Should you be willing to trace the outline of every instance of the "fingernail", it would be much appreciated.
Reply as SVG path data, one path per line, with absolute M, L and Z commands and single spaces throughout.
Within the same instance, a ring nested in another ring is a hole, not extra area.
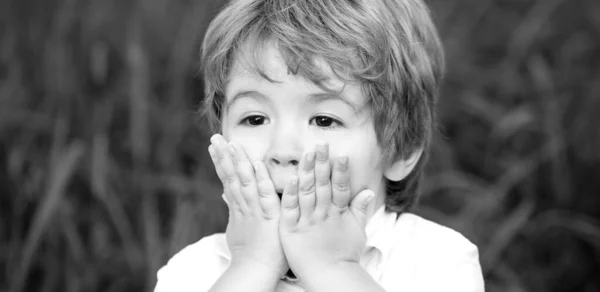
M 213 144 L 216 143 L 217 143 L 218 139 L 218 134 L 214 134 L 210 139 L 210 140 Z
M 211 157 L 215 157 L 214 149 L 212 145 L 211 144 L 208 148 L 208 151 Z
M 325 150 L 326 146 L 327 148 L 327 143 L 323 141 L 320 141 L 316 143 L 316 147 L 317 151 L 321 150 Z
M 316 148 L 316 153 L 317 159 L 321 160 L 325 160 L 328 159 L 328 146 L 326 142 L 318 142 Z
M 306 158 L 308 162 L 310 162 L 314 161 L 315 157 L 315 152 L 311 152 L 313 151 L 309 152 L 306 154 Z

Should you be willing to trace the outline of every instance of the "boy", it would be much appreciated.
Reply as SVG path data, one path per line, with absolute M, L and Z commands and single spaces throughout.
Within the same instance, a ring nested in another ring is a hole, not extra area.
M 178 253 L 158 273 L 157 291 L 483 291 L 483 282 L 476 247 L 458 233 L 407 212 L 414 204 L 433 125 L 434 98 L 442 75 L 443 57 L 441 46 L 427 9 L 421 0 L 237 0 L 230 3 L 211 23 L 204 40 L 202 58 L 206 87 L 206 113 L 214 129 L 222 133 L 211 138 L 210 154 L 224 189 L 224 198 L 229 208 L 229 222 L 225 233 L 206 237 Z

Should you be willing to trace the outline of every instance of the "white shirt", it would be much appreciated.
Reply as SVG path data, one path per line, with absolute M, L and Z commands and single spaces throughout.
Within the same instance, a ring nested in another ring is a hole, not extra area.
M 361 257 L 360 264 L 386 291 L 442 291 L 479 292 L 484 291 L 484 284 L 476 246 L 456 231 L 410 213 L 402 213 L 397 220 L 396 213 L 386 212 L 383 206 L 373 214 L 366 227 L 367 242 L 365 251 Z M 157 273 L 158 281 L 154 291 L 159 292 L 208 291 L 229 266 L 230 256 L 224 232 L 203 238 L 197 242 L 186 247 L 174 256 Z M 278 284 L 275 291 L 304 291 L 301 281 L 284 277 Z

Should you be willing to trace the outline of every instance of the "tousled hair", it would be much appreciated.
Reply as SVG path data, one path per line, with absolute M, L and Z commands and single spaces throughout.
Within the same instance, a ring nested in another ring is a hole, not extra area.
M 233 0 L 211 22 L 204 39 L 201 57 L 205 87 L 203 111 L 213 131 L 220 131 L 222 108 L 225 98 L 225 90 L 235 59 L 243 55 L 249 69 L 266 79 L 272 81 L 264 72 L 260 62 L 260 54 L 266 45 L 275 44 L 291 73 L 300 75 L 320 86 L 328 77 L 321 67 L 314 65 L 317 58 L 329 65 L 337 78 L 347 82 L 358 82 L 369 102 L 378 143 L 383 150 L 382 162 L 391 162 L 408 158 L 422 148 L 423 154 L 412 172 L 402 182 L 386 181 L 387 188 L 385 202 L 387 210 L 400 213 L 408 210 L 416 203 L 420 178 L 423 171 L 434 126 L 434 111 L 436 97 L 443 73 L 444 60 L 442 47 L 428 9 L 421 0 Z

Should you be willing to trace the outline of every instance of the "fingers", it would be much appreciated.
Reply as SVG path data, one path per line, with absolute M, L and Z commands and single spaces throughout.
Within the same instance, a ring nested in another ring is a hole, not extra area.
M 215 135 L 211 138 L 212 148 L 215 155 L 210 155 L 215 157 L 213 161 L 218 174 L 223 184 L 225 194 L 231 204 L 234 210 L 238 211 L 244 214 L 248 213 L 251 209 L 247 202 L 251 202 L 251 200 L 247 200 L 242 192 L 242 181 L 238 172 L 242 174 L 243 180 L 244 188 L 248 189 L 251 183 L 248 177 L 248 173 L 253 171 L 248 169 L 248 165 L 242 162 L 243 158 L 239 155 L 237 155 L 235 147 L 228 145 L 220 135 Z M 234 163 L 234 155 L 236 160 Z M 239 165 L 239 170 L 237 169 Z
M 281 207 L 282 211 L 281 216 L 281 224 L 285 224 L 289 227 L 295 226 L 300 218 L 300 214 L 301 210 L 299 199 L 299 180 L 298 176 L 292 176 L 287 184 L 284 189 L 281 202 Z
M 251 164 L 245 153 L 240 146 L 230 141 L 228 148 L 228 152 L 229 151 L 233 159 L 235 169 L 239 183 L 241 193 L 245 201 L 249 208 L 258 208 L 258 199 L 257 184 L 255 180 L 255 172 L 254 168 Z
M 223 185 L 225 185 L 226 179 L 224 172 L 220 165 L 220 160 L 216 152 L 215 146 L 211 145 L 208 148 L 209 153 L 212 161 L 215 167 L 216 172 Z M 224 195 L 227 196 L 227 194 Z
M 324 142 L 319 142 L 316 147 L 315 174 L 316 202 L 315 213 L 315 217 L 320 218 L 324 218 L 328 213 L 332 203 L 331 176 L 331 168 L 329 158 L 329 145 Z
M 243 212 L 247 210 L 247 207 L 244 200 L 236 189 L 238 189 L 237 184 L 237 176 L 233 168 L 233 163 L 230 158 L 224 140 L 214 136 L 210 139 L 212 144 L 209 148 L 209 152 L 217 174 L 223 185 L 225 197 L 227 198 L 228 205 L 231 211 L 232 209 L 239 212 Z
M 259 161 L 255 161 L 253 164 L 256 172 L 256 176 L 258 191 L 258 196 L 259 204 L 261 208 L 267 219 L 275 219 L 279 217 L 280 202 L 279 198 L 276 192 L 265 165 Z
M 266 219 L 278 219 L 280 211 L 280 202 L 271 179 L 264 163 L 260 162 L 251 163 L 242 147 L 236 143 L 231 142 L 227 144 L 223 137 L 219 135 L 214 135 L 211 139 L 212 144 L 209 149 L 217 173 L 223 184 L 226 201 L 230 210 L 236 209 L 243 214 L 250 214 L 248 213 L 260 214 Z
M 298 216 L 298 220 L 306 219 L 310 222 L 326 218 L 332 209 L 341 212 L 347 211 L 351 200 L 349 161 L 347 155 L 341 155 L 334 160 L 332 168 L 329 155 L 329 145 L 324 142 L 317 143 L 315 149 L 307 151 L 300 160 L 296 177 L 290 181 L 287 187 L 286 196 L 280 202 L 266 167 L 262 162 L 251 163 L 242 148 L 234 143 L 227 143 L 220 135 L 216 135 L 211 138 L 212 144 L 209 149 L 217 174 L 222 182 L 225 190 L 225 197 L 229 206 L 242 212 L 260 212 L 268 218 L 278 218 L 282 209 L 293 210 L 287 214 Z
M 349 179 L 350 181 L 349 162 L 348 155 L 342 154 L 338 156 L 334 162 L 331 181 L 332 183 L 332 203 L 339 211 L 343 211 L 347 209 L 350 201 L 351 193 Z
M 310 150 L 303 155 L 298 167 L 298 198 L 301 217 L 308 219 L 314 211 L 316 199 L 315 178 L 315 157 L 316 155 L 314 151 Z

